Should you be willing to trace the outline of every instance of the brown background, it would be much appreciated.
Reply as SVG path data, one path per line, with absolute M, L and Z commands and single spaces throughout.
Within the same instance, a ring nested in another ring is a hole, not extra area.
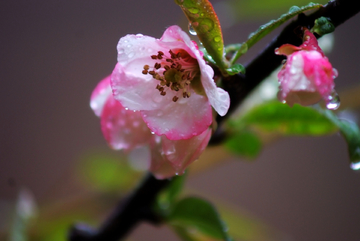
M 70 195 L 77 191 L 70 178 L 73 168 L 82 155 L 95 149 L 108 150 L 100 131 L 99 121 L 89 108 L 89 98 L 92 90 L 100 79 L 110 73 L 116 62 L 116 44 L 120 37 L 128 33 L 139 33 L 159 37 L 167 26 L 185 22 L 180 10 L 173 1 L 165 0 L 150 1 L 140 0 L 129 1 L 111 0 L 104 1 L 88 0 L 65 1 L 59 0 L 1 0 L 0 5 L 0 101 L 1 105 L 0 124 L 0 200 L 14 200 L 20 186 L 26 186 L 32 190 L 40 204 Z M 265 148 L 254 164 L 231 159 L 227 164 L 191 177 L 187 183 L 188 187 L 210 193 L 247 210 L 255 216 L 288 235 L 290 240 L 326 241 L 360 240 L 360 175 L 350 170 L 345 143 L 338 134 L 328 137 L 314 138 L 300 137 L 283 139 Z M 359 83 L 360 51 L 358 45 L 360 37 L 359 21 L 360 16 L 356 16 L 336 30 L 334 51 L 327 56 L 340 73 L 336 81 L 338 91 Z M 266 21 L 258 22 L 245 21 L 224 29 L 225 44 L 244 41 L 248 34 Z M 168 230 L 156 231 L 148 225 L 144 225 L 132 235 L 137 240 L 177 240 Z M 264 47 L 264 40 L 258 47 Z

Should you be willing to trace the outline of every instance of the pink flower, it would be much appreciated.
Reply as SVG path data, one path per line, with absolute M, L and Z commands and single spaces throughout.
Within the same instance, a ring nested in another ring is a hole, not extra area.
M 188 139 L 199 135 L 208 129 L 212 122 L 212 106 L 221 116 L 225 115 L 229 107 L 230 100 L 227 92 L 217 87 L 213 79 L 213 69 L 205 63 L 202 52 L 200 52 L 195 42 L 191 41 L 188 35 L 177 26 L 168 27 L 160 39 L 141 35 L 127 35 L 119 40 L 118 47 L 118 61 L 111 78 L 111 84 L 114 96 L 124 107 L 134 111 L 139 111 L 143 119 L 152 132 L 160 136 L 164 135 L 170 140 L 177 140 Z
M 127 153 L 138 147 L 147 146 L 150 150 L 151 156 L 149 156 L 149 168 L 156 178 L 161 179 L 170 177 L 176 174 L 182 174 L 188 165 L 197 159 L 206 147 L 211 136 L 211 129 L 208 128 L 197 136 L 184 140 L 170 140 L 164 135 L 159 136 L 152 133 L 143 120 L 140 112 L 126 109 L 122 106 L 120 102 L 114 99 L 112 93 L 110 86 L 110 75 L 99 83 L 92 93 L 91 98 L 90 105 L 96 115 L 100 117 L 101 121 L 101 128 L 104 136 L 109 145 L 114 149 L 122 150 Z
M 278 94 L 279 99 L 291 106 L 296 103 L 306 106 L 314 104 L 318 102 L 322 99 L 326 102 L 328 108 L 335 109 L 339 106 L 335 104 L 337 96 L 334 90 L 334 78 L 338 76 L 336 69 L 333 69 L 331 64 L 318 45 L 316 38 L 309 30 L 305 29 L 304 34 L 304 41 L 302 45 L 298 47 L 288 44 L 284 44 L 274 52 L 279 55 L 286 55 L 287 59 L 286 63 L 281 70 L 278 75 L 280 86 L 280 90 Z

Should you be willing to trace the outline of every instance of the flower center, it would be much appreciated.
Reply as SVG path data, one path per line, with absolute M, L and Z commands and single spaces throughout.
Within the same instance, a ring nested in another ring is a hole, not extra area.
M 174 94 L 172 101 L 176 102 L 181 96 L 184 98 L 189 98 L 191 94 L 190 91 L 190 86 L 193 81 L 200 81 L 200 70 L 198 65 L 197 60 L 190 56 L 185 50 L 181 49 L 174 49 L 174 51 L 169 49 L 169 55 L 159 51 L 157 55 L 151 55 L 151 59 L 158 60 L 154 65 L 154 67 L 150 69 L 150 65 L 144 65 L 142 73 L 152 75 L 154 79 L 155 79 L 161 82 L 155 87 L 160 93 L 160 95 L 165 96 L 170 89 Z

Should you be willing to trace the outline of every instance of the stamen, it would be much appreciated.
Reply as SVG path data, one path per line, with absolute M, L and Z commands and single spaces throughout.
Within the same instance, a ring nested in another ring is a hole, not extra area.
M 160 92 L 160 95 L 165 96 L 168 90 L 174 91 L 173 94 L 176 94 L 172 98 L 172 102 L 177 102 L 180 97 L 189 98 L 191 94 L 189 86 L 194 77 L 198 75 L 199 71 L 197 64 L 196 59 L 192 58 L 185 50 L 179 49 L 181 50 L 176 50 L 175 54 L 173 50 L 169 50 L 168 54 L 165 55 L 162 51 L 158 51 L 156 55 L 150 55 L 151 59 L 160 61 L 154 62 L 153 68 L 148 65 L 144 65 L 142 73 L 152 75 L 153 78 L 159 81 L 155 88 Z M 180 92 L 178 95 L 176 92 Z
M 161 64 L 159 63 L 155 63 L 154 68 L 157 69 L 161 68 Z

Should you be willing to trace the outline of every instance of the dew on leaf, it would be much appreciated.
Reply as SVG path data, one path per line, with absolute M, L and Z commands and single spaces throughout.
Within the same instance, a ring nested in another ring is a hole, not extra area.
M 197 33 L 193 27 L 194 26 L 190 23 L 189 22 L 188 29 L 190 34 L 194 36 L 198 34 Z
M 193 14 L 197 14 L 199 11 L 199 9 L 197 8 L 189 8 L 188 11 Z
M 199 28 L 200 32 L 205 33 L 210 31 L 214 28 L 214 24 L 213 20 L 206 18 L 204 18 L 199 20 Z
M 296 6 L 292 6 L 291 8 L 290 6 L 289 13 L 294 13 L 301 10 L 300 7 Z

